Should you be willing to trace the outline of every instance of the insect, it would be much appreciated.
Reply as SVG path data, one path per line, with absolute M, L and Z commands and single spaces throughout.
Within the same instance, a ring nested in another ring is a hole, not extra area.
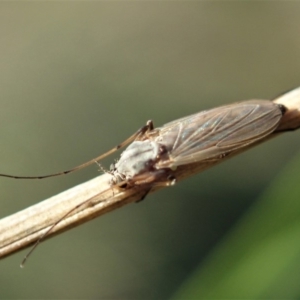
M 143 199 L 153 187 L 160 186 L 168 186 L 176 183 L 176 168 L 184 166 L 206 162 L 216 162 L 231 154 L 264 138 L 276 130 L 282 117 L 286 111 L 285 107 L 267 100 L 249 100 L 204 111 L 170 122 L 158 128 L 154 128 L 152 121 L 150 121 L 122 143 L 105 153 L 72 169 L 57 173 L 41 176 L 19 176 L 4 174 L 0 174 L 0 176 L 18 179 L 41 179 L 70 173 L 79 170 L 95 163 L 119 149 L 128 145 L 116 163 L 112 165 L 109 172 L 112 176 L 111 185 L 124 189 L 142 187 L 145 192 Z M 21 263 L 24 264 L 27 258 L 46 235 L 61 221 L 75 209 L 74 208 L 56 222 L 42 235 Z

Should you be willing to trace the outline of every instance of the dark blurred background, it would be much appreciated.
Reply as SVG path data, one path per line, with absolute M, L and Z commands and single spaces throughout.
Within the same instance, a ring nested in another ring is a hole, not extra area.
M 88 160 L 113 147 L 151 119 L 156 126 L 207 108 L 253 98 L 270 99 L 287 90 L 300 85 L 300 2 L 161 2 L 117 2 L 0 2 L 0 172 L 21 175 L 40 175 L 64 170 Z M 186 298 L 185 290 L 192 285 L 199 294 L 190 294 L 189 298 L 240 298 L 285 296 L 286 284 L 274 275 L 293 277 L 293 297 L 300 296 L 298 289 L 300 274 L 287 271 L 292 264 L 300 270 L 300 260 L 298 251 L 280 271 L 266 267 L 266 274 L 257 282 L 242 278 L 241 274 L 250 274 L 248 269 L 218 254 L 226 243 L 226 253 L 243 256 L 250 248 L 238 248 L 235 243 L 242 243 L 245 236 L 243 229 L 234 238 L 233 233 L 253 208 L 263 201 L 263 195 L 287 169 L 286 164 L 293 166 L 300 146 L 300 131 L 286 134 L 190 179 L 151 195 L 142 203 L 129 205 L 43 243 L 30 259 L 25 269 L 20 269 L 19 264 L 27 250 L 2 260 L 0 270 L 1 298 L 37 298 L 166 299 L 173 297 Z M 0 216 L 7 216 L 100 174 L 96 166 L 75 174 L 38 181 L 22 181 L 0 178 Z M 276 223 L 276 231 L 283 218 L 268 218 L 270 228 Z M 287 254 L 280 251 L 271 258 L 274 263 Z M 260 274 L 261 266 L 259 259 L 251 274 Z M 253 232 L 258 233 L 264 226 L 265 214 L 260 215 L 262 224 Z M 284 192 L 280 203 L 285 203 L 290 195 Z M 103 163 L 107 167 L 117 157 L 111 157 Z M 251 250 L 257 252 L 256 243 L 250 239 Z M 256 224 L 256 217 L 251 215 L 247 220 Z M 222 266 L 224 277 L 216 277 Z M 276 240 L 270 249 L 279 249 Z M 265 209 L 272 208 L 272 197 Z M 289 241 L 280 241 L 280 245 L 290 245 Z M 265 248 L 260 253 L 270 256 Z M 229 282 L 222 291 L 222 284 Z M 297 209 L 291 204 L 291 212 Z

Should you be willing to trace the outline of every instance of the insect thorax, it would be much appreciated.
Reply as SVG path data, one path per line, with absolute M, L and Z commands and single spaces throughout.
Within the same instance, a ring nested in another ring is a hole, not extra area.
M 163 146 L 153 141 L 146 140 L 144 141 L 135 141 L 127 147 L 121 155 L 120 159 L 114 166 L 113 173 L 115 177 L 117 182 L 124 180 L 129 180 L 140 174 L 152 171 L 154 170 L 155 163 L 160 159 L 161 155 L 164 151 Z

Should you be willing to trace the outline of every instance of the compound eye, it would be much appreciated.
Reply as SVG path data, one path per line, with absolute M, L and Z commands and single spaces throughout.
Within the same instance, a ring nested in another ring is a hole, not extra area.
M 116 169 L 115 165 L 113 162 L 110 166 L 110 171 L 115 171 Z

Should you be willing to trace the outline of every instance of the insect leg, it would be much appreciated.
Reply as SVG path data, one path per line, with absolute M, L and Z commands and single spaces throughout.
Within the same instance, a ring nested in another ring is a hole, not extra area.
M 145 198 L 150 192 L 152 188 L 152 186 L 150 187 L 149 188 L 145 190 L 145 192 L 139 200 L 135 201 L 135 203 L 138 203 L 144 200 Z
M 167 181 L 158 182 L 154 182 L 149 188 L 145 190 L 145 192 L 140 199 L 135 202 L 136 203 L 138 203 L 144 200 L 145 198 L 151 191 L 154 187 L 162 187 L 171 186 L 175 184 L 176 183 L 176 179 L 177 178 L 169 176 L 171 177 L 166 180 Z

